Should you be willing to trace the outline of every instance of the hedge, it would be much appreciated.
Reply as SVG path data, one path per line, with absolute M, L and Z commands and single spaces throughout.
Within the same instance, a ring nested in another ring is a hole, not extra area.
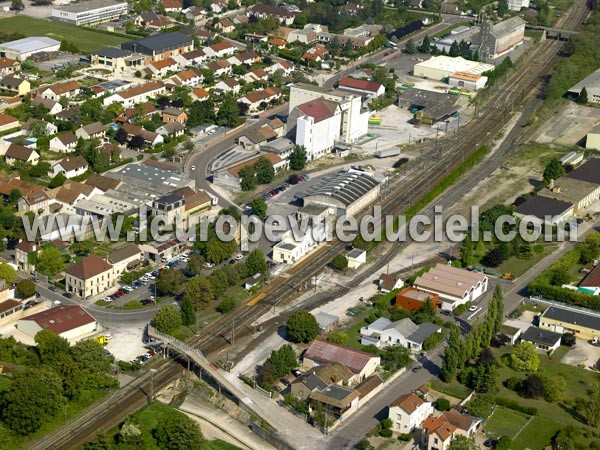
M 501 397 L 496 397 L 494 400 L 496 405 L 501 406 L 528 415 L 534 416 L 538 414 L 538 409 L 534 407 L 530 407 L 524 406 L 513 400 L 511 400 Z

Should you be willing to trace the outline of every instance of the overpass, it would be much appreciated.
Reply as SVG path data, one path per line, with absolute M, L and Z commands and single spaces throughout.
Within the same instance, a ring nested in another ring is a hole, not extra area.
M 570 30 L 558 28 L 549 27 L 533 25 L 525 24 L 526 29 L 539 30 L 544 31 L 544 37 L 548 39 L 548 33 L 554 34 L 560 40 L 565 37 L 570 37 L 570 36 L 579 34 L 579 31 Z
M 274 421 L 272 415 L 268 413 L 228 380 L 217 366 L 208 360 L 199 349 L 193 347 L 173 337 L 160 332 L 154 327 L 148 324 L 148 336 L 154 339 L 153 344 L 161 345 L 166 349 L 171 349 L 185 357 L 211 379 L 222 389 L 228 392 L 238 403 L 243 408 L 252 414 L 258 417 L 274 429 L 277 429 L 277 425 Z

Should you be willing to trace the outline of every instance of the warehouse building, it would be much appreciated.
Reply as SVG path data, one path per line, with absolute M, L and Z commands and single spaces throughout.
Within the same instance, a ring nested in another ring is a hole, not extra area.
M 600 103 L 600 69 L 599 69 L 589 75 L 581 81 L 568 90 L 569 93 L 579 95 L 582 89 L 585 87 L 589 103 Z
M 521 219 L 527 217 L 529 221 L 539 226 L 543 224 L 556 225 L 565 221 L 569 218 L 573 216 L 574 206 L 571 202 L 561 200 L 540 195 L 536 195 L 524 202 L 515 211 L 513 215 Z
M 591 340 L 595 338 L 600 338 L 600 314 L 586 310 L 552 306 L 540 316 L 540 327 L 560 334 L 571 333 L 580 339 Z
M 482 75 L 483 73 L 494 69 L 494 65 L 468 60 L 460 56 L 456 57 L 442 55 L 435 56 L 426 61 L 415 64 L 413 71 L 414 76 L 436 80 L 447 80 L 452 74 L 459 73 L 463 73 L 477 75 Z
M 476 74 L 463 72 L 455 72 L 448 77 L 448 85 L 456 87 L 464 88 L 470 91 L 475 91 L 484 88 L 487 82 L 488 77 Z
M 303 200 L 304 206 L 315 205 L 328 207 L 333 209 L 338 217 L 345 215 L 351 216 L 355 215 L 361 210 L 373 202 L 379 197 L 381 185 L 372 175 L 366 172 L 351 169 L 346 171 L 341 171 L 317 185 L 314 189 L 310 190 Z
M 128 50 L 134 53 L 140 53 L 147 56 L 150 61 L 160 61 L 174 56 L 192 51 L 194 47 L 193 39 L 180 32 L 171 32 L 150 36 L 132 41 L 121 43 L 121 50 Z
M 482 23 L 480 31 L 473 36 L 472 42 L 478 49 L 480 58 L 484 61 L 497 58 L 513 50 L 524 42 L 525 22 L 522 18 L 516 16 L 494 25 L 493 23 L 487 20 Z
M 128 11 L 128 6 L 127 2 L 116 0 L 90 0 L 85 2 L 68 4 L 63 6 L 53 8 L 51 12 L 51 19 L 57 21 L 71 24 L 76 26 L 101 23 L 126 15 Z
M 570 203 L 573 207 L 569 215 L 585 215 L 585 210 L 590 206 L 597 202 L 600 196 L 600 185 L 586 181 L 568 177 L 563 177 L 555 181 L 551 180 L 549 185 L 545 188 L 538 192 L 538 196 Z
M 29 336 L 34 337 L 40 331 L 45 330 L 49 330 L 71 342 L 75 341 L 98 330 L 98 322 L 79 305 L 65 305 L 56 307 L 26 317 L 17 321 L 17 328 L 21 331 Z
M 60 48 L 61 42 L 51 38 L 35 36 L 36 37 L 29 37 L 0 44 L 0 57 L 14 59 L 19 61 L 23 61 L 34 54 L 44 52 L 57 52 Z
M 458 96 L 444 93 L 415 88 L 411 88 L 399 96 L 398 101 L 399 106 L 408 108 L 413 114 L 415 122 L 431 125 L 448 119 L 457 112 L 457 104 Z

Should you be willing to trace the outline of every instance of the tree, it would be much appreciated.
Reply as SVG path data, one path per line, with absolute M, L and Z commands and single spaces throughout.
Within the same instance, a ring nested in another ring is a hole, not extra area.
M 529 398 L 541 398 L 544 394 L 544 379 L 538 375 L 534 374 L 529 376 L 521 383 L 520 388 L 521 393 L 524 397 Z
M 506 436 L 501 436 L 497 441 L 495 446 L 495 450 L 510 450 L 512 446 L 512 440 Z
M 108 439 L 105 432 L 102 430 L 97 432 L 95 436 L 92 440 L 88 442 L 83 445 L 83 450 L 112 450 L 113 446 Z
M 552 158 L 547 164 L 544 170 L 543 174 L 544 180 L 548 181 L 552 180 L 556 180 L 561 177 L 565 175 L 565 171 L 564 168 L 557 158 Z
M 166 305 L 160 309 L 157 313 L 154 318 L 154 322 L 156 327 L 158 331 L 162 332 L 167 333 L 181 326 L 182 322 L 182 318 L 180 312 L 172 305 Z
M 498 267 L 503 262 L 502 255 L 502 254 L 498 248 L 492 248 L 486 255 L 484 259 L 484 262 L 487 266 L 492 267 Z
M 290 170 L 304 170 L 307 160 L 307 154 L 304 146 L 299 145 L 295 145 L 289 159 L 290 165 Z
M 51 189 L 61 186 L 62 186 L 67 179 L 65 175 L 61 173 L 58 173 L 57 175 L 53 177 L 48 186 Z
M 235 299 L 230 297 L 227 298 L 220 302 L 216 309 L 219 313 L 224 314 L 225 314 L 233 310 L 237 307 L 237 303 Z
M 327 341 L 330 342 L 343 345 L 347 345 L 349 341 L 349 338 L 347 333 L 339 331 L 338 331 L 330 333 L 327 337 Z
M 462 344 L 459 331 L 457 327 L 453 327 L 450 331 L 448 339 L 448 344 L 445 351 L 440 376 L 444 381 L 449 382 L 454 379 L 459 362 L 460 356 L 462 352 Z
M 179 293 L 181 289 L 181 285 L 183 281 L 183 275 L 177 270 L 171 268 L 161 271 L 155 282 L 156 284 L 156 289 L 163 295 L 175 295 Z
M 435 405 L 435 409 L 439 411 L 445 411 L 449 410 L 451 406 L 449 401 L 445 398 L 441 397 L 436 400 Z
M 424 35 L 426 36 L 424 37 L 421 45 L 419 48 L 419 52 L 424 53 L 429 53 L 431 50 L 431 44 L 430 39 L 428 35 Z
M 126 130 L 121 127 L 121 128 L 118 129 L 115 136 L 115 140 L 121 144 L 125 144 L 128 140 L 128 134 Z
M 499 0 L 497 6 L 497 12 L 499 17 L 501 18 L 506 15 L 509 11 L 508 2 L 507 0 Z
M 41 330 L 34 335 L 34 339 L 40 359 L 44 363 L 49 364 L 53 362 L 61 355 L 65 354 L 69 355 L 71 350 L 68 341 L 50 330 Z
M 600 423 L 600 383 L 596 382 L 588 393 L 588 396 L 582 399 L 577 402 L 577 408 L 586 421 L 590 426 L 595 427 Z
M 17 277 L 17 273 L 15 269 L 9 265 L 4 263 L 0 263 L 0 278 L 5 280 L 7 284 L 8 283 L 11 283 L 15 281 Z
M 2 421 L 13 431 L 22 435 L 28 435 L 36 431 L 57 412 L 63 403 L 63 393 L 61 380 L 55 372 L 48 368 L 29 368 L 14 372 L 11 385 L 3 398 Z
M 267 264 L 266 260 L 262 251 L 258 249 L 253 249 L 249 254 L 245 262 L 246 273 L 250 276 L 257 274 L 262 274 L 266 273 L 267 269 Z
M 16 189 L 12 189 L 9 194 L 8 199 L 9 204 L 16 204 L 17 201 L 22 197 L 22 193 L 18 190 L 20 189 L 14 188 Z
M 576 343 L 576 338 L 574 334 L 572 333 L 564 333 L 562 336 L 561 341 L 561 345 L 567 346 L 570 347 L 574 346 Z
M 456 57 L 460 55 L 460 49 L 459 44 L 455 41 L 453 41 L 450 48 L 449 52 L 449 56 L 452 57 Z
M 239 119 L 240 113 L 238 104 L 235 98 L 231 93 L 227 93 L 223 101 L 222 102 L 217 114 L 216 119 L 218 125 L 234 128 L 239 124 Z
M 263 156 L 257 159 L 257 161 L 254 166 L 254 170 L 256 175 L 256 181 L 260 184 L 267 184 L 272 182 L 275 176 L 275 171 L 273 165 L 270 160 Z
M 22 0 L 12 0 L 11 3 L 10 9 L 14 11 L 20 11 L 24 9 L 24 5 Z
M 110 359 L 106 355 L 103 345 L 92 339 L 85 339 L 78 342 L 73 346 L 71 348 L 72 358 L 80 367 L 94 374 L 105 374 L 109 372 L 111 365 Z
M 165 450 L 201 450 L 204 446 L 204 439 L 200 429 L 194 421 L 182 413 L 174 413 L 168 415 L 160 421 L 154 432 L 154 436 L 160 449 Z
M 297 367 L 298 363 L 295 352 L 290 344 L 285 344 L 277 350 L 273 350 L 265 363 L 270 364 L 272 369 L 272 373 L 275 378 L 287 375 L 293 368 Z
M 242 191 L 251 191 L 255 189 L 256 185 L 256 175 L 255 170 L 253 166 L 246 166 L 241 168 L 239 172 L 240 182 Z
M 291 315 L 287 322 L 286 327 L 287 334 L 292 342 L 308 342 L 314 339 L 319 333 L 319 326 L 314 316 L 306 311 L 297 311 Z
M 186 285 L 184 297 L 189 297 L 196 308 L 200 308 L 211 302 L 215 297 L 211 282 L 207 277 L 199 276 L 190 280 Z
M 417 51 L 416 46 L 413 40 L 414 39 L 409 39 L 406 44 L 404 49 L 405 53 L 410 54 L 415 54 Z
M 583 87 L 580 92 L 577 98 L 577 103 L 582 104 L 587 104 L 588 102 L 588 95 L 586 87 Z
M 450 450 L 479 450 L 479 445 L 475 441 L 473 437 L 469 438 L 463 435 L 457 435 L 452 439 L 450 446 L 447 448 Z
M 249 205 L 252 209 L 252 210 L 261 220 L 265 219 L 267 215 L 267 211 L 268 207 L 266 202 L 263 198 L 259 197 L 255 197 L 249 204 Z
M 343 255 L 342 254 L 338 254 L 333 258 L 332 263 L 333 266 L 335 270 L 342 271 L 348 268 L 348 259 Z
M 180 308 L 181 309 L 181 313 L 182 325 L 189 326 L 195 323 L 195 311 L 194 306 L 192 300 L 189 296 L 184 296 L 182 300 Z
M 544 378 L 543 383 L 543 388 L 544 392 L 543 395 L 545 400 L 549 402 L 557 402 L 563 400 L 564 396 L 566 392 L 567 386 L 566 380 L 561 376 L 552 377 Z
M 139 135 L 134 135 L 131 139 L 129 143 L 129 146 L 134 149 L 142 149 L 145 145 L 145 141 L 143 137 Z
M 36 292 L 36 286 L 31 280 L 27 279 L 22 279 L 17 285 L 16 289 L 16 293 L 22 298 L 27 298 L 33 296 Z
M 65 270 L 65 262 L 62 254 L 55 245 L 49 244 L 41 249 L 38 255 L 36 266 L 36 271 L 45 275 L 51 277 Z
M 537 371 L 540 362 L 538 353 L 534 346 L 528 342 L 523 341 L 514 346 L 513 351 L 510 357 L 510 365 L 513 370 L 523 372 L 532 372 Z

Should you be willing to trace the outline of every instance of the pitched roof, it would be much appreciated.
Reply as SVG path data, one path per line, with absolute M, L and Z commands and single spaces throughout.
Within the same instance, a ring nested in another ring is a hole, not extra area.
M 377 358 L 371 354 L 321 340 L 315 340 L 306 351 L 304 357 L 322 363 L 329 363 L 338 362 L 344 365 L 355 373 L 360 373 L 372 358 Z
M 108 177 L 98 174 L 92 174 L 85 182 L 85 184 L 99 189 L 104 192 L 105 192 L 111 189 L 115 189 L 119 186 L 121 182 L 117 179 Z
M 105 130 L 104 125 L 99 122 L 96 122 L 82 126 L 82 129 L 89 135 L 99 134 L 104 132 Z
M 11 143 L 5 155 L 6 158 L 11 158 L 16 159 L 22 161 L 26 161 L 30 158 L 33 153 L 36 153 L 34 149 L 28 148 L 17 144 Z
M 123 98 L 129 98 L 137 96 L 156 90 L 160 89 L 164 87 L 164 83 L 157 81 L 153 81 L 134 87 L 125 90 L 116 94 Z
M 140 250 L 138 246 L 134 244 L 129 244 L 124 246 L 119 249 L 109 253 L 108 257 L 109 261 L 113 264 L 123 261 L 132 257 L 140 255 Z
M 551 346 L 555 345 L 557 341 L 560 341 L 562 335 L 549 330 L 544 329 L 533 326 L 530 326 L 521 336 L 522 340 L 541 344 Z
M 15 76 L 11 74 L 0 79 L 0 85 L 12 88 L 18 88 L 22 83 L 26 81 L 24 78 L 20 78 Z
M 597 313 L 581 311 L 577 311 L 551 306 L 542 314 L 542 318 L 547 318 L 568 324 L 575 324 L 579 326 L 589 328 L 593 330 L 600 330 L 600 315 Z
M 221 42 L 213 44 L 209 46 L 215 53 L 217 53 L 224 50 L 232 48 L 235 48 L 232 44 L 226 41 L 221 41 Z
M 55 199 L 60 202 L 72 205 L 78 200 L 81 194 L 79 191 L 62 186 L 58 190 L 55 196 Z
M 9 58 L 2 57 L 1 59 L 0 57 L 0 69 L 11 67 L 17 63 L 17 61 L 13 59 Z
M 163 115 L 166 114 L 176 116 L 178 116 L 182 114 L 185 114 L 183 110 L 179 108 L 171 107 L 166 107 L 163 111 Z
M 208 98 L 210 94 L 205 89 L 201 88 L 196 88 L 198 89 L 193 90 L 192 94 L 197 98 L 199 99 Z
M 66 273 L 79 279 L 86 280 L 111 269 L 112 265 L 95 254 L 90 254 L 72 265 L 66 270 Z
M 425 402 L 413 392 L 406 394 L 402 395 L 392 402 L 390 406 L 395 406 L 400 407 L 409 414 L 411 414 L 421 406 Z
M 423 422 L 422 426 L 428 434 L 436 434 L 444 441 L 452 437 L 456 431 L 456 427 L 447 421 L 444 415 L 441 415 L 437 417 L 429 417 Z
M 362 80 L 349 77 L 343 77 L 339 82 L 339 87 L 345 87 L 360 90 L 376 93 L 382 85 L 380 83 L 373 81 Z
M 472 427 L 474 423 L 481 420 L 472 416 L 465 414 L 460 413 L 454 409 L 450 409 L 442 414 L 448 422 L 457 428 L 462 430 L 467 431 Z
M 18 119 L 6 114 L 0 113 L 0 126 L 9 125 L 7 124 L 15 123 L 15 124 L 19 122 Z
M 380 288 L 390 291 L 393 290 L 397 282 L 399 277 L 391 274 L 381 274 L 379 278 L 380 282 L 379 283 Z
M 374 374 L 366 379 L 356 386 L 355 385 L 355 390 L 360 393 L 360 397 L 364 397 L 371 392 L 380 385 L 384 383 L 384 381 L 379 374 Z
M 317 123 L 333 116 L 335 112 L 338 107 L 338 103 L 333 101 L 322 99 L 324 98 L 318 98 L 297 106 L 297 109 L 305 115 L 309 116 L 313 118 L 315 123 Z
M 572 203 L 540 195 L 535 195 L 519 206 L 515 211 L 515 213 L 529 216 L 533 216 L 540 219 L 545 219 L 545 216 L 549 216 L 553 217 L 561 215 L 574 206 Z
M 253 104 L 267 99 L 280 93 L 279 90 L 273 87 L 269 87 L 258 91 L 251 92 L 244 97 L 251 103 Z
M 26 317 L 20 320 L 34 321 L 43 329 L 52 331 L 57 334 L 63 333 L 90 323 L 95 322 L 95 319 L 79 305 L 62 305 Z
M 433 290 L 435 292 L 439 292 L 455 296 L 463 297 L 464 293 L 470 289 L 471 287 L 483 282 L 488 276 L 458 268 L 456 268 L 439 263 L 428 272 L 417 278 L 413 284 L 415 287 Z
M 31 103 L 33 106 L 37 106 L 41 105 L 42 106 L 49 111 L 59 102 L 52 100 L 39 97 L 34 98 Z
M 177 65 L 176 61 L 172 58 L 170 57 L 163 60 L 155 61 L 154 61 L 149 64 L 150 65 L 159 70 L 168 67 L 175 65 Z
M 82 156 L 78 155 L 74 156 L 65 157 L 53 166 L 60 165 L 64 170 L 69 171 L 75 170 L 81 168 L 87 168 L 89 165 L 87 161 Z
M 180 0 L 161 0 L 162 4 L 165 8 L 166 9 L 181 9 L 182 5 Z
M 72 132 L 68 131 L 56 136 L 61 143 L 66 146 L 77 142 L 77 138 L 75 134 Z
M 54 84 L 54 85 L 47 86 L 40 88 L 40 93 L 48 89 L 49 89 L 58 95 L 61 95 L 68 92 L 79 89 L 80 87 L 79 82 L 72 80 L 68 81 Z
M 22 305 L 19 301 L 13 299 L 9 299 L 0 303 L 0 314 L 18 307 Z
M 39 245 L 35 242 L 24 240 L 20 241 L 15 247 L 15 249 L 17 249 L 26 253 L 30 253 L 30 252 L 39 250 L 40 249 Z

